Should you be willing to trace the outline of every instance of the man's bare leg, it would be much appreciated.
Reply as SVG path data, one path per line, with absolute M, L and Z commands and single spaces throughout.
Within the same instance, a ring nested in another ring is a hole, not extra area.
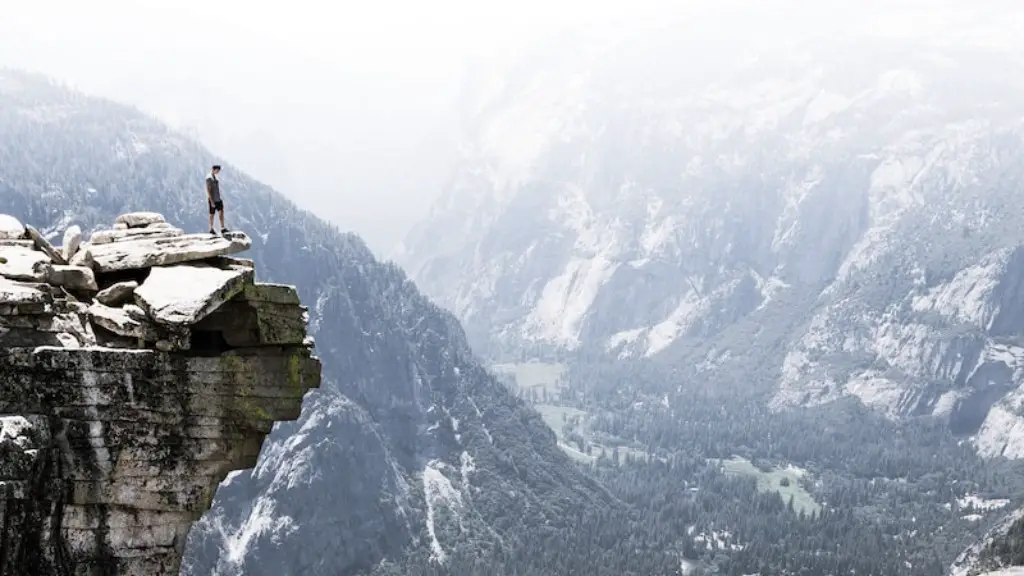
M 221 226 L 221 230 L 226 229 L 225 222 L 224 209 L 222 208 L 219 212 L 219 218 Z M 211 217 L 211 227 L 212 225 L 212 215 Z
M 209 217 L 209 230 L 213 231 L 214 229 L 214 214 L 210 212 Z

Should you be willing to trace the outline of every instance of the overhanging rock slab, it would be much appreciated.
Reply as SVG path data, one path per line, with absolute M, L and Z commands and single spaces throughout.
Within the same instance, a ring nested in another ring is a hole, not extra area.
M 165 238 L 140 239 L 129 242 L 113 242 L 101 244 L 89 244 L 88 249 L 92 254 L 96 271 L 100 273 L 164 266 L 199 260 L 241 252 L 251 248 L 251 240 L 245 235 L 236 233 L 228 237 L 212 236 L 208 234 L 196 234 Z
M 226 301 L 243 291 L 245 285 L 253 283 L 254 270 L 244 268 L 225 270 L 208 266 L 177 265 L 153 268 L 148 277 L 134 292 L 135 301 L 156 323 L 172 325 L 188 325 L 197 323 Z

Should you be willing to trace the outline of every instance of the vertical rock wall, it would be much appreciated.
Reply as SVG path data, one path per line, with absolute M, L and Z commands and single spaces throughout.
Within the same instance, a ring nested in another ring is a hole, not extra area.
M 209 508 L 215 489 L 230 471 L 252 467 L 274 421 L 298 418 L 303 393 L 319 385 L 320 365 L 305 331 L 307 316 L 293 287 L 255 283 L 251 262 L 226 256 L 250 247 L 246 236 L 184 235 L 156 214 L 142 213 L 120 216 L 114 230 L 98 232 L 83 244 L 72 229 L 60 249 L 52 246 L 31 228 L 20 230 L 10 217 L 0 216 L 0 404 L 0 575 L 177 575 L 188 529 Z

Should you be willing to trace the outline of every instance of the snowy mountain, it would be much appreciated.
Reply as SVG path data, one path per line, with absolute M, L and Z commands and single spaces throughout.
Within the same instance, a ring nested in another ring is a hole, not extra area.
M 649 360 L 673 365 L 679 376 L 765 395 L 773 409 L 820 405 L 849 396 L 897 421 L 915 415 L 938 415 L 986 456 L 1024 457 L 1024 250 L 1024 194 L 1024 63 L 1017 52 L 965 42 L 842 37 L 770 52 L 696 43 L 670 29 L 600 49 L 569 51 L 547 63 L 529 60 L 493 88 L 467 131 L 462 166 L 429 218 L 412 231 L 397 257 L 425 292 L 460 317 L 476 349 L 495 359 L 532 355 Z
M 120 214 L 142 206 L 162 213 L 177 226 L 202 232 L 206 225 L 202 178 L 209 165 L 220 162 L 228 226 L 246 231 L 254 241 L 250 253 L 264 280 L 298 285 L 303 302 L 310 303 L 310 327 L 323 363 L 323 388 L 306 396 L 300 420 L 277 426 L 267 439 L 255 470 L 230 476 L 217 492 L 212 509 L 190 533 L 183 574 L 471 574 L 529 573 L 658 574 L 679 561 L 658 551 L 639 550 L 618 534 L 631 528 L 623 505 L 569 462 L 538 414 L 510 395 L 476 360 L 455 317 L 430 303 L 395 264 L 378 262 L 358 237 L 341 233 L 167 127 L 129 108 L 69 91 L 38 77 L 0 70 L 0 199 L 2 211 L 37 225 L 51 239 L 71 223 L 90 233 Z

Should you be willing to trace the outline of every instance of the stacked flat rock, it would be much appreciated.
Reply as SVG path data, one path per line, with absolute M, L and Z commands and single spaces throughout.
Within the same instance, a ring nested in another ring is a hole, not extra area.
M 189 350 L 193 328 L 229 300 L 233 326 L 224 320 L 229 314 L 219 314 L 218 326 L 238 328 L 239 333 L 226 335 L 233 342 L 296 344 L 295 328 L 301 324 L 304 333 L 306 310 L 299 305 L 293 288 L 256 285 L 251 261 L 227 257 L 250 248 L 251 241 L 243 232 L 223 235 L 189 234 L 166 222 L 160 213 L 140 212 L 120 215 L 111 229 L 96 231 L 83 243 L 81 229 L 74 225 L 65 232 L 63 248 L 55 248 L 39 232 L 7 214 L 0 217 L 0 347 L 23 347 L 45 345 L 76 347 L 99 345 L 120 348 L 154 348 L 164 351 Z M 291 294 L 288 305 L 266 300 L 264 292 L 277 290 Z M 240 307 L 252 309 L 247 321 L 237 315 Z M 263 325 L 262 337 L 255 338 L 252 323 Z
M 231 256 L 252 246 L 245 233 L 187 234 L 152 211 L 119 215 L 111 229 L 94 231 L 86 240 L 77 225 L 65 230 L 61 247 L 54 247 L 39 230 L 0 214 L 0 521 L 1 575 L 86 573 L 91 567 L 104 566 L 104 574 L 177 574 L 188 528 L 209 507 L 213 492 L 229 471 L 254 466 L 263 439 L 275 421 L 298 418 L 303 393 L 319 384 L 320 366 L 306 332 L 308 314 L 293 286 L 255 283 L 253 262 Z

